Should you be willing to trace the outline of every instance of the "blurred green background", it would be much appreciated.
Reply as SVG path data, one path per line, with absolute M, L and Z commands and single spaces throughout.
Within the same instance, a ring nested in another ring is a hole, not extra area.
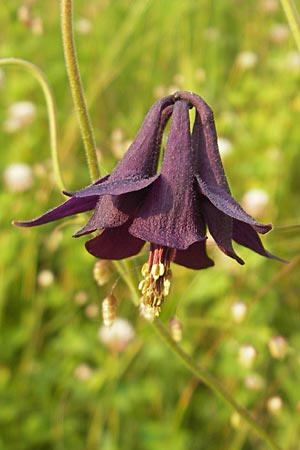
M 224 384 L 238 402 L 243 404 L 285 450 L 299 450 L 300 422 L 300 327 L 299 230 L 289 226 L 299 224 L 300 160 L 300 59 L 278 0 L 75 0 L 74 5 L 74 26 L 81 73 L 97 142 L 102 174 L 109 172 L 135 135 L 147 111 L 157 98 L 177 90 L 191 90 L 203 96 L 215 113 L 223 161 L 233 194 L 257 220 L 274 223 L 276 229 L 262 239 L 268 250 L 292 262 L 288 265 L 265 259 L 243 248 L 236 248 L 247 264 L 241 267 L 209 243 L 209 255 L 217 262 L 214 268 L 201 272 L 173 266 L 174 277 L 171 291 L 161 317 L 166 325 L 175 313 L 183 325 L 182 347 Z M 0 450 L 7 450 L 207 450 L 263 450 L 267 447 L 251 432 L 234 412 L 188 372 L 141 317 L 131 301 L 130 292 L 111 266 L 107 283 L 99 287 L 93 278 L 94 258 L 84 250 L 85 238 L 73 239 L 72 234 L 86 222 L 87 215 L 32 229 L 17 229 L 10 226 L 13 219 L 29 219 L 58 204 L 63 199 L 55 185 L 51 166 L 47 112 L 42 92 L 30 74 L 17 67 L 5 67 L 0 70 L 0 168 L 1 172 L 0 297 L 1 354 L 0 367 Z M 41 68 L 49 79 L 57 103 L 61 168 L 68 188 L 72 191 L 89 183 L 89 175 L 68 84 L 61 43 L 59 2 L 48 0 L 10 1 L 0 5 L 1 56 L 27 59 Z M 101 303 L 117 280 L 115 295 L 118 300 L 116 335 L 106 339 L 101 332 Z M 147 258 L 147 249 L 130 262 L 129 269 L 138 285 L 141 265 Z

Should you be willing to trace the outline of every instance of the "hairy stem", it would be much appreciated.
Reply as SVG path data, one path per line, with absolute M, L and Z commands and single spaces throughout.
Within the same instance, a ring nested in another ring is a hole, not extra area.
M 62 174 L 60 168 L 58 153 L 57 124 L 57 116 L 54 98 L 52 90 L 50 85 L 44 73 L 35 65 L 25 60 L 16 58 L 2 58 L 0 61 L 0 66 L 5 66 L 12 65 L 20 67 L 25 69 L 32 74 L 34 78 L 38 81 L 43 91 L 46 102 L 47 109 L 49 122 L 49 126 L 50 142 L 52 162 L 56 180 L 58 187 L 61 191 L 65 190 L 65 186 L 63 180 Z
M 96 147 L 93 131 L 87 108 L 77 60 L 73 31 L 73 27 L 72 0 L 61 0 L 61 25 L 63 45 L 65 61 L 73 100 L 80 128 L 91 178 L 93 182 L 100 177 L 100 173 L 97 160 Z
M 284 11 L 286 15 L 288 23 L 292 33 L 298 49 L 300 52 L 300 18 L 295 4 L 293 0 L 281 0 L 281 4 Z

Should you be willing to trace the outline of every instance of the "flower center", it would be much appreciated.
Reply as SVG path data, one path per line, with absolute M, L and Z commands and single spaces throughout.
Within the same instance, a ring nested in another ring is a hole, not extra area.
M 172 273 L 170 267 L 170 261 L 173 249 L 153 244 L 150 244 L 150 252 L 148 262 L 143 265 L 141 272 L 143 276 L 143 280 L 139 284 L 139 289 L 142 294 L 140 306 L 141 313 L 147 320 L 153 320 L 155 316 L 158 316 L 161 310 L 161 306 L 165 298 L 169 293 L 171 283 Z

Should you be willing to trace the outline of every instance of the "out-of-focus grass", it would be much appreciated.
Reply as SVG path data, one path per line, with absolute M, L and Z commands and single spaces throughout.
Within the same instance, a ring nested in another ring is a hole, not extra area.
M 14 229 L 10 220 L 31 218 L 56 205 L 62 199 L 54 185 L 49 160 L 49 143 L 45 103 L 35 81 L 21 69 L 5 68 L 0 82 L 1 100 L 0 116 L 1 172 L 14 162 L 25 162 L 33 168 L 33 186 L 24 192 L 11 192 L 2 178 L 0 198 L 1 205 L 0 266 L 1 359 L 0 372 L 1 405 L 0 412 L 0 450 L 83 450 L 119 450 L 208 449 L 245 450 L 265 448 L 223 403 L 192 377 L 158 340 L 130 302 L 130 294 L 121 279 L 115 290 L 119 303 L 118 315 L 132 322 L 137 337 L 119 354 L 108 350 L 97 337 L 100 324 L 100 303 L 118 277 L 115 273 L 108 284 L 99 290 L 92 277 L 94 259 L 84 251 L 84 238 L 75 240 L 70 237 L 85 219 L 79 218 L 30 230 Z M 115 152 L 125 146 L 124 142 L 133 138 L 147 110 L 158 96 L 181 89 L 192 90 L 202 95 L 215 111 L 219 135 L 229 141 L 231 151 L 222 158 L 234 195 L 239 201 L 250 188 L 263 189 L 269 194 L 268 202 L 257 218 L 279 226 L 299 223 L 300 107 L 300 60 L 277 1 L 265 0 L 254 2 L 227 1 L 131 0 L 74 1 L 74 17 L 79 60 L 100 154 L 102 174 L 108 172 L 116 162 Z M 300 346 L 299 331 L 300 309 L 299 259 L 300 242 L 298 229 L 276 229 L 263 239 L 269 250 L 293 261 L 289 266 L 263 259 L 244 249 L 237 249 L 247 263 L 243 268 L 224 256 L 212 245 L 208 250 L 217 263 L 214 268 L 199 273 L 175 266 L 172 291 L 161 316 L 165 322 L 176 312 L 184 327 L 183 347 L 223 382 L 238 401 L 244 404 L 285 450 L 298 449 L 300 404 L 299 383 Z M 13 56 L 30 60 L 44 71 L 53 87 L 58 109 L 60 150 L 63 171 L 70 190 L 90 182 L 68 86 L 61 45 L 58 2 L 44 1 L 30 2 L 31 24 L 20 21 L 21 2 L 13 0 L 0 6 L 1 57 Z M 33 122 L 14 132 L 6 132 L 7 107 L 20 100 L 32 101 L 38 110 Z M 269 350 L 270 340 L 280 335 L 286 339 L 287 351 L 282 359 L 274 358 Z M 239 358 L 245 345 L 254 347 L 258 356 L 249 368 Z M 140 266 L 147 257 L 145 253 L 130 262 L 138 283 Z M 236 301 L 246 304 L 247 314 L 240 324 L 236 318 Z M 55 280 L 47 286 L 41 277 L 44 270 L 52 272 Z M 42 32 L 35 35 L 33 21 L 41 20 Z M 122 132 L 121 143 L 112 138 L 119 128 Z

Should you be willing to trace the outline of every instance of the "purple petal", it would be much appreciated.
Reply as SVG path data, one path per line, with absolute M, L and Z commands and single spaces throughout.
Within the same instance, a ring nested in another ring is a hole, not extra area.
M 88 252 L 97 257 L 102 259 L 117 260 L 133 256 L 139 253 L 145 242 L 129 234 L 128 229 L 130 222 L 118 227 L 104 230 L 100 235 L 86 242 L 85 246 Z
M 73 197 L 57 207 L 54 208 L 37 218 L 29 221 L 14 221 L 13 224 L 18 226 L 25 227 L 30 227 L 48 223 L 66 217 L 79 213 L 85 212 L 94 209 L 96 205 L 98 200 L 97 196 L 93 196 L 86 198 L 79 198 Z
M 204 241 L 197 242 L 193 244 L 185 250 L 176 250 L 173 257 L 172 256 L 172 261 L 178 264 L 189 268 L 198 270 L 210 267 L 214 265 L 214 262 L 207 256 L 206 249 L 206 240 L 202 240 Z
M 113 195 L 119 195 L 140 190 L 143 189 L 153 183 L 159 176 L 159 174 L 154 175 L 154 176 L 146 178 L 141 178 L 138 176 L 131 176 L 127 178 L 123 178 L 118 180 L 112 181 L 112 174 L 108 179 L 108 180 L 100 184 L 93 184 L 87 187 L 73 193 L 71 195 L 75 197 L 82 197 L 106 195 L 108 194 Z
M 217 244 L 220 249 L 228 256 L 235 259 L 238 262 L 243 265 L 244 261 L 236 254 L 232 246 L 232 237 L 233 219 L 216 208 L 214 206 L 208 199 L 204 197 L 201 203 L 201 208 L 203 212 L 208 228 L 213 238 Z
M 233 225 L 233 240 L 239 244 L 244 246 L 263 256 L 270 258 L 275 259 L 281 262 L 287 263 L 288 261 L 278 257 L 265 250 L 261 241 L 257 233 L 249 224 L 242 222 L 238 220 L 234 220 Z
M 236 200 L 222 188 L 216 185 L 208 185 L 201 179 L 199 175 L 196 175 L 197 180 L 202 194 L 206 196 L 215 207 L 227 215 L 233 218 L 249 224 L 258 232 L 264 234 L 272 229 L 272 224 L 265 225 L 254 220 L 250 215 L 246 213 Z
M 174 97 L 170 95 L 159 100 L 151 107 L 136 137 L 125 154 L 112 173 L 110 177 L 111 181 L 121 180 L 125 178 L 136 176 L 143 179 L 154 175 L 157 169 L 159 155 L 163 130 L 166 125 L 170 113 L 164 114 L 164 109 L 165 109 L 174 103 Z
M 106 195 L 102 197 L 100 197 L 92 216 L 86 225 L 73 236 L 76 237 L 104 228 L 111 228 L 120 226 L 128 220 L 130 216 L 134 216 L 143 198 L 146 194 L 146 190 L 134 192 L 126 194 L 115 196 Z
M 194 177 L 193 170 L 193 160 L 189 121 L 189 106 L 186 102 L 178 101 L 173 108 L 172 122 L 162 164 L 160 177 L 152 186 L 132 225 L 129 230 L 131 234 L 149 242 L 177 249 L 186 249 L 194 242 L 202 240 L 205 235 L 205 227 L 201 218 L 196 216 L 195 199 L 193 184 Z
M 191 92 L 179 91 L 174 96 L 175 98 L 179 98 L 187 101 L 196 108 L 197 112 L 196 113 L 193 134 L 193 145 L 197 146 L 196 151 L 200 153 L 200 158 L 199 162 L 201 170 L 200 174 L 205 182 L 210 182 L 212 177 L 213 176 L 217 184 L 223 187 L 228 193 L 230 192 L 220 155 L 218 148 L 217 137 L 213 112 L 211 109 L 201 97 Z M 205 173 L 208 178 L 203 178 Z M 198 144 L 196 143 L 199 138 Z

